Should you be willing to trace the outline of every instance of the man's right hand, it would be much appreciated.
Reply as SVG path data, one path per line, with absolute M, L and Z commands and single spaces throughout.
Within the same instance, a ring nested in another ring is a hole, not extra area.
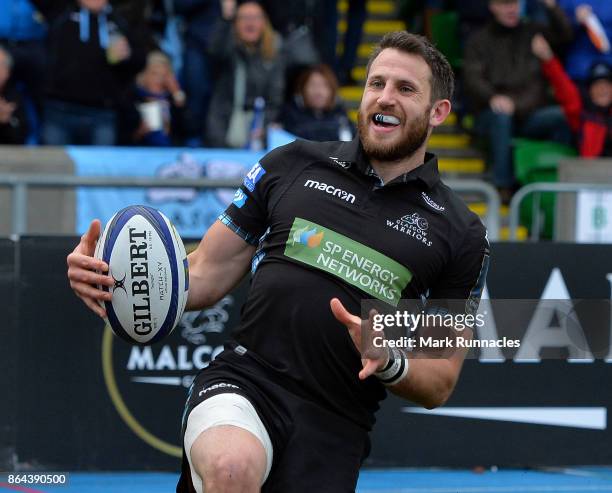
M 106 312 L 98 302 L 111 300 L 113 294 L 102 290 L 97 286 L 113 286 L 114 282 L 112 278 L 104 273 L 108 272 L 108 265 L 101 260 L 93 258 L 97 240 L 101 232 L 101 224 L 99 220 L 94 220 L 85 234 L 81 237 L 81 241 L 67 258 L 68 270 L 68 277 L 71 287 L 79 298 L 93 311 L 102 318 L 106 317 Z

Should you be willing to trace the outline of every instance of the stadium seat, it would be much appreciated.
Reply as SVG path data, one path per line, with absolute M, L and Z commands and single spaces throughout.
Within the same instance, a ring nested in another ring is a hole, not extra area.
M 431 16 L 431 30 L 432 40 L 434 44 L 447 58 L 453 69 L 459 69 L 462 63 L 461 50 L 458 27 L 458 16 L 456 12 L 440 12 Z
M 553 142 L 518 138 L 513 140 L 514 151 L 513 155 L 515 176 L 518 182 L 522 185 L 538 182 L 556 182 L 558 164 L 561 158 L 578 155 L 573 147 Z M 540 205 L 539 209 L 540 225 L 539 236 L 545 239 L 552 239 L 554 231 L 554 214 L 556 199 L 556 193 L 540 193 Z M 520 214 L 521 224 L 529 228 L 531 233 L 533 221 L 533 206 L 534 194 L 526 197 L 522 204 Z

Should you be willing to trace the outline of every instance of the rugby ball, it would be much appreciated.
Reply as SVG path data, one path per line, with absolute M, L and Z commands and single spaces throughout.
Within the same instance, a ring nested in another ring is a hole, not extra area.
M 116 335 L 132 343 L 141 344 L 152 344 L 167 336 L 176 326 L 180 320 L 187 301 L 189 276 L 186 252 L 182 240 L 167 217 L 152 207 L 134 205 L 122 209 L 110 219 L 97 243 L 94 256 L 109 264 L 109 275 L 114 279 L 114 286 L 100 288 L 112 292 L 112 300 L 101 302 L 106 311 L 108 323 Z

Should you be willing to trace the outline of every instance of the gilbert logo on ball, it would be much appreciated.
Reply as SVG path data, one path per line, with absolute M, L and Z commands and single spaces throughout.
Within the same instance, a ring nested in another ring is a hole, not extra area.
M 180 320 L 186 304 L 188 291 L 188 267 L 185 249 L 182 241 L 169 219 L 157 210 L 146 206 L 136 205 L 127 207 L 116 213 L 107 224 L 96 246 L 95 257 L 104 260 L 109 266 L 109 274 L 114 280 L 114 286 L 104 289 L 113 293 L 112 301 L 105 301 L 103 305 L 107 313 L 108 322 L 115 334 L 132 343 L 149 344 L 159 341 L 171 332 Z

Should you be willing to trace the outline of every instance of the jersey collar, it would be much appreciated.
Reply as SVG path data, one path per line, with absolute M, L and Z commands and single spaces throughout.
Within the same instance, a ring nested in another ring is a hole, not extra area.
M 429 189 L 434 187 L 440 179 L 437 157 L 431 153 L 426 153 L 424 163 L 416 168 L 398 177 L 384 185 L 404 184 L 414 181 L 420 181 Z M 375 171 L 372 167 L 367 156 L 366 156 L 358 136 L 349 142 L 343 143 L 337 153 L 337 159 L 347 164 L 353 165 L 362 173 L 380 180 Z

